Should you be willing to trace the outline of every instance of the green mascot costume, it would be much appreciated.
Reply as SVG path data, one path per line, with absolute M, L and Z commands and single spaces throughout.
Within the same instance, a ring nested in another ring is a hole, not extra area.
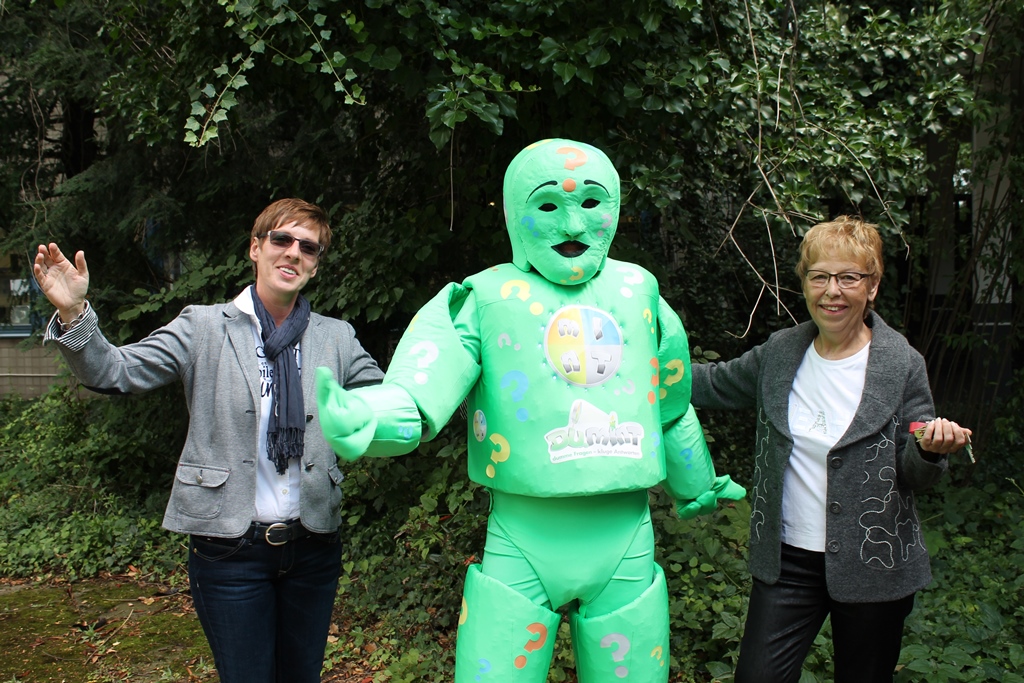
M 447 286 L 415 315 L 397 348 L 382 385 L 345 392 L 322 367 L 317 376 L 320 421 L 327 440 L 341 457 L 402 455 L 438 433 L 465 399 L 469 405 L 468 468 L 471 479 L 490 490 L 492 505 L 482 563 L 470 565 L 465 583 L 456 654 L 456 683 L 479 681 L 543 683 L 547 678 L 562 605 L 570 604 L 570 627 L 580 683 L 649 682 L 668 681 L 668 599 L 664 571 L 656 564 L 647 489 L 660 484 L 672 495 L 683 518 L 714 510 L 718 498 L 739 499 L 746 492 L 726 476 L 716 477 L 702 431 L 690 404 L 690 359 L 686 333 L 676 313 L 661 299 L 655 278 L 641 267 L 607 258 L 619 217 L 620 181 L 613 165 L 601 150 L 576 141 L 552 139 L 527 146 L 510 164 L 504 180 L 504 211 L 514 259 Z

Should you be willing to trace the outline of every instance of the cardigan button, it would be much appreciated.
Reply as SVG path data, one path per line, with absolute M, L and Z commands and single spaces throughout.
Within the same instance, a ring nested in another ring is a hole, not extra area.
M 840 457 L 833 457 L 830 462 L 831 467 L 834 469 L 840 469 L 843 465 L 843 459 Z
M 196 483 L 200 485 L 203 483 L 203 478 L 201 474 L 197 474 L 195 478 Z
M 830 553 L 838 553 L 840 549 L 840 545 L 839 541 L 833 540 L 828 542 L 827 548 Z
M 832 502 L 829 506 L 829 511 L 835 514 L 839 514 L 842 510 L 842 507 L 840 503 L 836 502 Z

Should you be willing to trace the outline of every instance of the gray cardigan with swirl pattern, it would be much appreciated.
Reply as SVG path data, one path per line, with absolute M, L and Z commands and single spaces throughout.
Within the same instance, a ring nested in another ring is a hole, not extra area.
M 909 422 L 932 420 L 935 412 L 923 357 L 872 310 L 866 320 L 872 331 L 864 390 L 852 424 L 827 455 L 826 542 L 825 560 L 827 585 L 831 596 L 840 602 L 878 602 L 895 600 L 920 590 L 932 582 L 929 561 L 913 493 L 936 484 L 948 467 L 947 456 L 924 457 L 908 431 Z M 697 408 L 730 409 L 756 408 L 757 419 L 753 477 L 751 482 L 750 569 L 753 576 L 769 584 L 778 581 L 780 570 L 782 495 L 784 475 L 794 443 L 789 427 L 789 394 L 797 371 L 818 330 L 811 321 L 773 333 L 765 343 L 728 362 L 693 365 L 693 403 Z

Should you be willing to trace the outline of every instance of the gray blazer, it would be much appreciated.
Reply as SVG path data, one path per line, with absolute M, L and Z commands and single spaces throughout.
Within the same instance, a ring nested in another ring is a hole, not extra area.
M 925 459 L 907 430 L 910 422 L 934 419 L 933 403 L 923 357 L 872 311 L 867 321 L 872 330 L 864 391 L 852 424 L 828 454 L 826 542 L 826 578 L 830 596 L 842 602 L 892 601 L 913 593 L 931 583 L 930 567 L 913 492 L 935 484 L 948 467 L 946 456 Z M 729 362 L 693 365 L 692 403 L 699 408 L 757 408 L 756 441 L 751 496 L 750 570 L 753 576 L 771 585 L 780 575 L 782 495 L 783 478 L 793 446 L 788 413 L 790 391 L 799 365 L 818 331 L 811 321 L 772 334 L 765 343 Z
M 222 537 L 239 537 L 252 522 L 255 506 L 260 399 L 260 373 L 249 316 L 232 303 L 209 306 L 187 306 L 176 319 L 137 343 L 116 347 L 101 334 L 92 307 L 80 324 L 58 338 L 51 323 L 46 340 L 55 342 L 76 377 L 88 387 L 127 393 L 141 393 L 181 379 L 190 416 L 189 427 L 162 525 L 171 531 Z M 340 527 L 341 475 L 335 454 L 323 439 L 318 420 L 313 370 L 320 365 L 330 368 L 341 385 L 348 387 L 379 383 L 384 374 L 359 343 L 350 323 L 313 313 L 301 341 L 303 395 L 307 421 L 301 468 L 300 517 L 304 526 L 315 533 L 330 533 Z

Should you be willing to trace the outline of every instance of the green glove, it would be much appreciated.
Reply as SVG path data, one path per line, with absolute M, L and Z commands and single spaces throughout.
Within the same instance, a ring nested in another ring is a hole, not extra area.
M 336 382 L 332 371 L 326 367 L 317 367 L 315 376 L 320 428 L 326 441 L 338 456 L 348 461 L 354 461 L 364 454 L 373 438 L 377 424 L 377 418 L 367 403 L 355 393 L 347 391 Z
M 691 501 L 677 501 L 677 514 L 682 519 L 690 519 L 704 514 L 708 514 L 715 511 L 717 507 L 717 501 L 721 499 L 734 500 L 742 499 L 746 494 L 745 488 L 731 480 L 729 474 L 715 478 L 712 488 L 701 494 L 695 499 Z

